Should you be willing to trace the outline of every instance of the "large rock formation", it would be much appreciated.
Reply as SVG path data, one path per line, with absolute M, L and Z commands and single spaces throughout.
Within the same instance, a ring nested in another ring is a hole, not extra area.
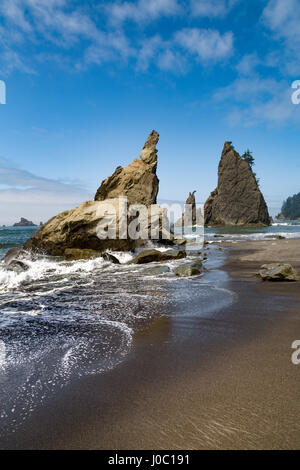
M 121 196 L 127 196 L 129 204 L 143 204 L 147 206 L 156 203 L 159 185 L 159 181 L 156 174 L 157 164 L 157 151 L 156 146 L 159 139 L 159 135 L 156 131 L 152 131 L 148 138 L 140 155 L 140 159 L 136 159 L 126 167 L 117 167 L 113 175 L 105 179 L 97 191 L 95 197 L 95 201 L 102 201 L 111 198 L 115 198 Z
M 134 249 L 135 245 L 135 240 L 125 239 L 100 239 L 97 234 L 97 229 L 98 225 L 104 218 L 103 213 L 105 209 L 111 205 L 111 215 L 107 210 L 105 217 L 108 219 L 116 214 L 116 231 L 118 231 L 119 209 L 119 203 L 118 198 L 104 202 L 100 202 L 88 201 L 73 209 L 59 214 L 51 219 L 45 224 L 25 243 L 24 248 L 28 250 L 36 251 L 55 256 L 64 256 L 67 249 L 87 249 L 101 252 L 107 249 L 126 251 Z M 101 205 L 105 205 L 104 210 L 101 210 Z
M 154 130 L 150 135 L 141 153 L 141 159 L 135 160 L 124 169 L 120 167 L 115 171 L 114 175 L 105 180 L 97 192 L 95 201 L 88 201 L 73 209 L 62 213 L 54 217 L 41 227 L 25 244 L 24 249 L 55 256 L 64 256 L 70 258 L 75 256 L 88 257 L 94 257 L 108 249 L 116 251 L 130 251 L 145 244 L 150 239 L 172 244 L 172 235 L 170 235 L 169 224 L 165 211 L 155 204 L 158 190 L 158 180 L 156 175 L 157 159 L 156 145 L 158 141 L 158 135 Z M 127 211 L 126 201 L 120 196 L 128 196 L 128 209 L 131 204 L 144 204 L 147 208 L 136 213 Z M 110 232 L 106 238 L 98 234 L 105 232 L 105 237 L 108 227 Z
M 205 216 L 205 225 L 222 226 L 265 226 L 270 225 L 270 218 L 265 200 L 260 190 L 255 176 L 252 171 L 251 167 L 234 149 L 230 142 L 225 142 L 218 170 L 218 186 L 211 194 L 205 204 L 204 210 Z

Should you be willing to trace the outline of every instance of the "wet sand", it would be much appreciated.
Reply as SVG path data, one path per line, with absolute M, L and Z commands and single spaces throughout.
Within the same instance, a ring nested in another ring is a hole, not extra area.
M 1 444 L 1 448 L 69 449 L 296 449 L 300 447 L 299 401 L 300 397 L 300 367 L 291 364 L 292 341 L 300 338 L 300 283 L 263 283 L 255 278 L 254 274 L 263 262 L 276 261 L 292 262 L 295 267 L 300 267 L 300 240 L 281 241 L 251 242 L 227 245 L 227 263 L 223 268 L 230 276 L 225 287 L 235 292 L 234 303 L 212 315 L 182 315 L 158 318 L 136 335 L 134 346 L 126 361 L 115 369 L 102 375 L 86 377 L 70 384 L 31 416 L 21 429 Z

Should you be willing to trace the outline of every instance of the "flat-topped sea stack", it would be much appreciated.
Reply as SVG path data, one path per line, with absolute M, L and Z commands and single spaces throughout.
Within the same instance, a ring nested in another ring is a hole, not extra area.
M 205 216 L 205 226 L 266 226 L 270 225 L 270 218 L 266 202 L 259 188 L 258 183 L 249 163 L 244 160 L 234 149 L 230 142 L 225 142 L 218 170 L 218 186 L 211 194 L 205 204 L 204 210 Z
M 56 256 L 66 256 L 66 253 L 70 254 L 70 250 L 92 250 L 101 253 L 108 249 L 115 251 L 130 251 L 145 244 L 146 240 L 134 239 L 127 234 L 119 236 L 120 219 L 124 222 L 123 208 L 120 204 L 120 197 L 125 195 L 128 199 L 128 204 L 144 204 L 148 209 L 141 220 L 148 229 L 151 223 L 158 224 L 158 235 L 157 240 L 163 240 L 169 243 L 161 221 L 165 216 L 162 209 L 156 203 L 158 188 L 158 179 L 156 175 L 157 161 L 157 152 L 156 145 L 160 136 L 154 130 L 150 135 L 140 155 L 140 159 L 135 160 L 125 168 L 119 167 L 112 176 L 103 181 L 95 196 L 95 201 L 87 201 L 75 208 L 59 214 L 40 227 L 40 228 L 24 245 L 24 249 Z M 99 238 L 99 225 L 107 221 L 111 225 L 115 225 L 116 237 Z M 132 217 L 126 214 L 127 223 L 132 222 Z M 149 206 L 153 204 L 151 212 Z M 115 220 L 115 224 L 110 222 Z
M 140 155 L 140 158 L 135 160 L 126 167 L 117 167 L 113 175 L 105 179 L 97 191 L 95 197 L 95 201 L 101 201 L 125 195 L 128 199 L 128 204 L 143 204 L 147 206 L 152 204 L 156 204 L 159 185 L 159 181 L 156 174 L 157 166 L 157 151 L 156 146 L 159 139 L 159 135 L 156 131 L 152 131 L 148 138 Z
M 20 222 L 15 223 L 13 226 L 16 227 L 34 227 L 37 225 L 35 224 L 31 221 L 30 221 L 25 218 L 21 217 Z

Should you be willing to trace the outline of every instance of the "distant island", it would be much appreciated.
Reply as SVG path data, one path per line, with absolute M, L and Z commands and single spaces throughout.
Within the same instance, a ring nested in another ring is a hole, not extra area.
M 16 227 L 34 227 L 37 225 L 32 222 L 33 221 L 28 221 L 27 219 L 22 217 L 20 221 L 20 222 L 14 224 L 13 226 Z
M 282 213 L 278 214 L 277 219 L 294 220 L 300 219 L 300 191 L 299 193 L 294 195 L 290 197 L 285 201 L 284 202 L 282 206 L 281 212 Z

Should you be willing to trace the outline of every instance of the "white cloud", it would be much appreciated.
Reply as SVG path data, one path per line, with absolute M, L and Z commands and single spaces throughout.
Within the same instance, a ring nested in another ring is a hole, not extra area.
M 152 63 L 161 70 L 183 73 L 188 69 L 189 63 L 194 60 L 214 63 L 231 55 L 233 48 L 233 34 L 229 32 L 222 34 L 215 30 L 188 28 L 169 33 L 169 37 L 164 39 L 158 34 L 153 33 L 146 38 L 141 28 L 130 36 L 122 25 L 128 19 L 140 23 L 159 19 L 165 16 L 174 16 L 182 13 L 187 15 L 189 2 L 183 4 L 176 0 L 155 0 L 119 1 L 104 5 L 101 10 L 93 4 L 80 6 L 78 2 L 66 0 L 4 0 L 0 5 L 0 12 L 4 20 L 4 28 L 0 26 L 0 53 L 2 47 L 2 58 L 0 71 L 3 76 L 17 70 L 27 73 L 33 73 L 36 65 L 43 61 L 54 61 L 62 67 L 74 70 L 83 70 L 91 64 L 101 65 L 108 62 L 123 64 L 132 59 L 137 70 L 146 71 Z M 103 30 L 103 22 L 99 25 L 103 14 L 109 17 L 112 23 Z M 70 54 L 71 49 L 75 54 Z M 24 53 L 25 48 L 28 52 Z
M 213 18 L 218 17 L 224 17 L 231 10 L 238 0 L 191 0 L 191 12 L 193 16 L 198 17 L 209 17 Z
M 171 48 L 167 48 L 158 56 L 157 63 L 158 67 L 162 70 L 167 71 L 171 71 L 180 74 L 185 73 L 187 69 L 187 60 L 182 54 L 177 51 L 172 51 Z
M 190 28 L 186 28 L 175 33 L 175 42 L 191 54 L 196 55 L 199 60 L 204 61 L 218 61 L 229 57 L 233 51 L 233 36 L 232 32 L 227 32 L 222 35 L 217 30 Z
M 285 68 L 285 70 L 292 75 L 300 72 L 300 4 L 299 0 L 269 0 L 262 14 L 262 20 L 264 24 L 272 33 L 275 39 L 283 41 L 285 47 L 281 54 L 281 68 Z
M 147 70 L 150 64 L 154 59 L 157 55 L 158 51 L 164 48 L 164 42 L 158 34 L 154 36 L 143 40 L 139 49 L 137 60 L 137 69 L 143 71 Z
M 175 16 L 182 11 L 180 4 L 177 0 L 139 0 L 135 2 L 131 1 L 109 3 L 105 8 L 107 12 L 110 22 L 114 24 L 119 24 L 128 20 L 139 23 L 140 22 L 156 20 L 161 17 L 170 16 Z

